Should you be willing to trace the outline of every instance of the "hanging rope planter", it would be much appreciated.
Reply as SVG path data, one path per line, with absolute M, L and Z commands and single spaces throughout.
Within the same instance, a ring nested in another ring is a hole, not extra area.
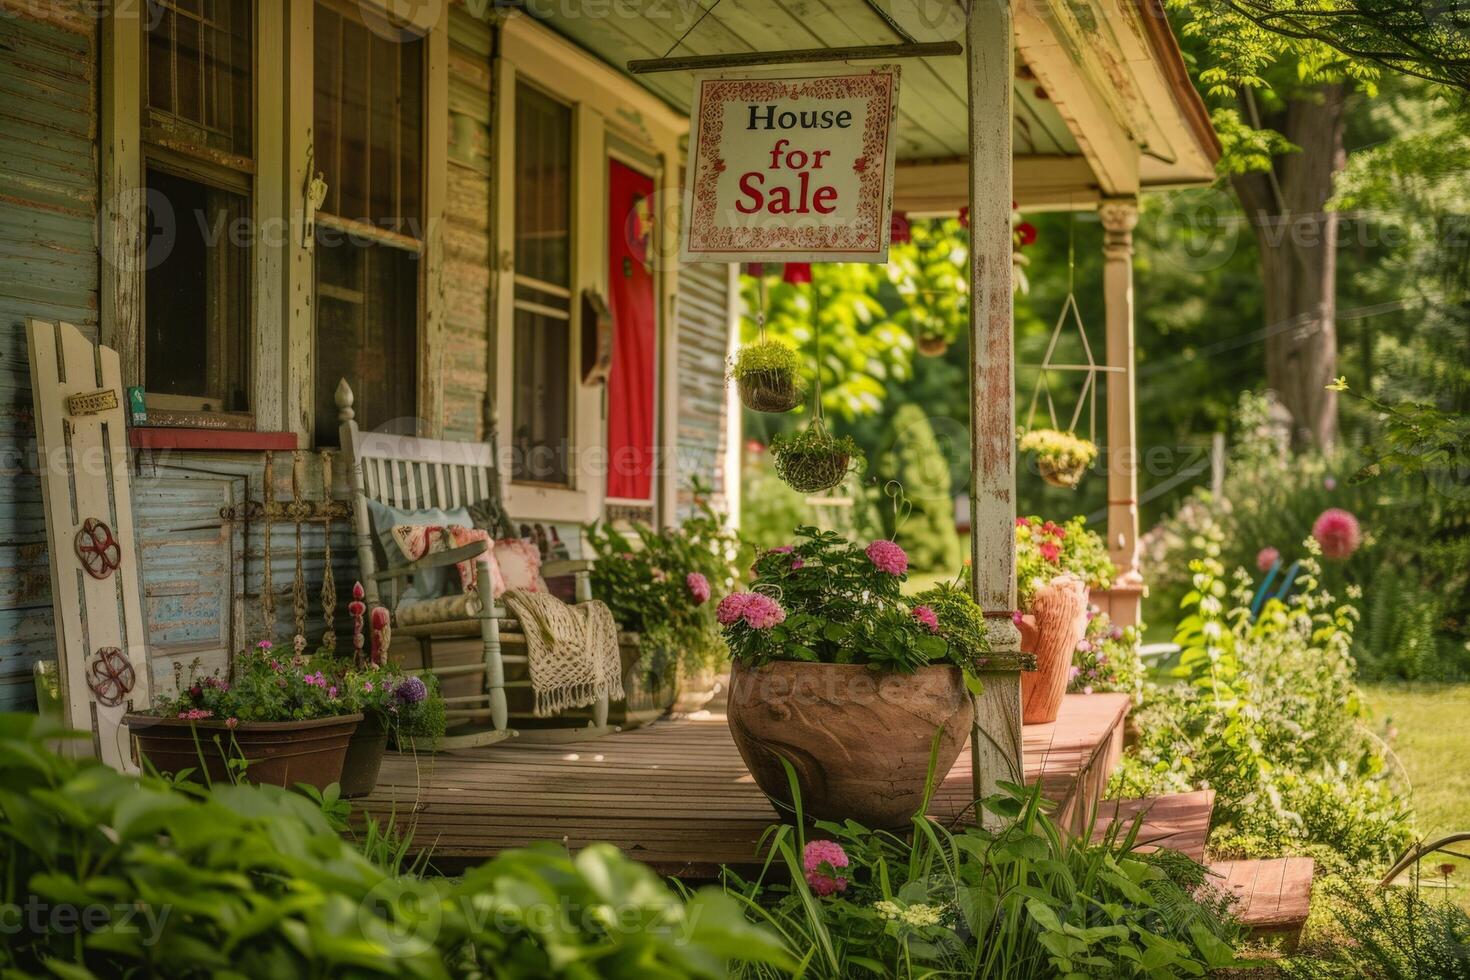
M 797 352 L 777 341 L 768 339 L 765 329 L 766 287 L 763 267 L 753 264 L 749 270 L 758 280 L 758 300 L 757 319 L 759 335 L 755 343 L 742 346 L 737 352 L 729 375 L 736 383 L 742 404 L 753 411 L 768 413 L 785 413 L 800 405 L 802 400 L 803 384 L 798 372 L 800 364 Z
M 1095 440 L 1096 429 L 1097 375 L 1114 369 L 1096 364 L 1075 296 L 1075 245 L 1072 227 L 1069 223 L 1068 291 L 1040 365 L 1028 412 L 1027 423 L 1019 442 L 1019 450 L 1036 456 L 1039 474 L 1049 485 L 1074 490 L 1099 454 Z M 1085 376 L 1067 430 L 1060 428 L 1050 384 L 1049 372 L 1081 372 Z M 1085 360 L 1084 364 L 1057 364 L 1053 359 L 1063 328 L 1070 323 L 1078 335 Z M 1038 402 L 1044 393 L 1050 428 L 1034 428 L 1034 421 Z M 1076 429 L 1085 406 L 1089 413 L 1089 439 L 1076 436 Z
M 771 453 L 777 475 L 788 485 L 799 492 L 811 494 L 825 491 L 840 485 L 854 469 L 862 464 L 862 453 L 852 437 L 834 437 L 825 426 L 821 395 L 821 354 L 820 327 L 816 305 L 817 295 L 813 290 L 813 331 L 816 367 L 811 420 L 805 429 L 791 436 L 777 435 L 771 442 Z

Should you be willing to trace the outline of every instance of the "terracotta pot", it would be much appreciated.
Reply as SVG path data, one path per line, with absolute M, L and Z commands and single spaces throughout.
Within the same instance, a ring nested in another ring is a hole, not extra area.
M 340 780 L 349 740 L 364 716 L 354 714 L 302 721 L 272 722 L 241 722 L 232 730 L 221 720 L 193 721 L 131 713 L 123 718 L 132 735 L 136 736 L 141 757 L 165 774 L 192 768 L 192 779 L 202 782 L 206 773 L 211 783 L 229 783 L 228 759 L 243 757 L 250 762 L 243 775 L 246 782 L 287 787 L 303 782 L 320 789 Z
M 864 666 L 777 661 L 757 668 L 733 664 L 727 717 L 734 740 L 757 785 L 784 815 L 792 813 L 789 785 L 782 758 L 790 761 L 795 771 L 805 814 L 815 818 L 836 821 L 852 819 L 868 827 L 889 829 L 907 826 L 922 804 L 932 742 L 940 732 L 936 770 L 939 780 L 949 771 L 969 735 L 974 713 L 958 667 L 928 666 L 911 675 L 877 673 Z
M 367 795 L 375 788 L 389 737 L 389 733 L 382 717 L 377 712 L 366 714 L 349 740 L 344 759 L 340 784 L 340 794 L 345 798 L 354 798 Z
M 802 398 L 793 375 L 785 371 L 767 370 L 748 373 L 737 380 L 737 387 L 743 405 L 751 410 L 768 413 L 785 413 L 801 404 Z
M 1084 582 L 1074 575 L 1062 575 L 1038 590 L 1032 602 L 1032 613 L 1021 618 L 1021 651 L 1034 654 L 1038 670 L 1021 673 L 1023 724 L 1051 723 L 1056 720 L 1068 684 L 1074 651 L 1086 632 L 1087 589 Z

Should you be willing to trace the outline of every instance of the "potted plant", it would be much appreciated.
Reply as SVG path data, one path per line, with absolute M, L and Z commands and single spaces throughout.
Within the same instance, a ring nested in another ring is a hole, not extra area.
M 1099 454 L 1096 445 L 1073 434 L 1051 429 L 1040 429 L 1027 432 L 1020 438 L 1020 451 L 1035 454 L 1040 474 L 1049 485 L 1073 490 Z
M 770 413 L 785 413 L 800 405 L 802 400 L 803 383 L 799 373 L 800 362 L 796 351 L 778 341 L 762 339 L 754 343 L 744 345 L 737 351 L 730 373 L 736 383 L 742 403 L 751 410 Z
M 908 559 L 897 543 L 880 539 L 861 549 L 831 532 L 801 526 L 795 544 L 764 552 L 755 562 L 753 589 L 724 596 L 716 611 L 733 655 L 728 720 L 732 735 L 759 788 L 781 809 L 793 806 L 784 761 L 794 769 L 805 813 L 819 819 L 839 821 L 851 818 L 873 827 L 890 828 L 906 825 L 923 800 L 932 751 L 938 772 L 948 772 L 968 735 L 973 715 L 970 692 L 978 689 L 974 663 L 943 635 L 934 609 L 905 601 L 901 594 Z
M 853 468 L 854 460 L 860 460 L 860 450 L 851 436 L 836 437 L 829 433 L 820 415 L 815 415 L 805 429 L 793 435 L 777 434 L 770 442 L 775 471 L 783 481 L 801 493 L 818 493 L 842 484 Z
M 191 778 L 209 782 L 228 780 L 243 767 L 242 778 L 248 782 L 288 787 L 302 782 L 321 789 L 340 779 L 348 742 L 363 718 L 342 696 L 340 688 L 320 670 L 309 670 L 305 656 L 278 658 L 268 641 L 262 641 L 255 649 L 236 656 L 227 677 L 195 675 L 198 663 L 173 697 L 160 697 L 153 708 L 124 716 L 144 760 L 160 772 L 175 775 L 187 772 Z
M 623 645 L 626 717 L 616 722 L 628 728 L 661 715 L 679 699 L 683 710 L 697 710 L 714 695 L 715 679 L 728 661 L 728 651 L 715 618 L 711 595 L 734 590 L 736 561 L 742 548 L 738 537 L 709 503 L 710 488 L 697 480 L 693 486 L 694 512 L 677 527 L 658 530 L 636 523 L 629 533 L 603 521 L 587 527 L 587 539 L 598 557 L 591 574 L 592 595 L 606 603 L 627 640 Z
M 1073 654 L 1087 629 L 1088 588 L 1108 588 L 1116 571 L 1100 536 L 1085 527 L 1085 517 L 1077 516 L 1062 525 L 1033 516 L 1017 518 L 1015 530 L 1019 609 L 1015 620 L 1022 634 L 1021 649 L 1037 658 L 1037 671 L 1022 673 L 1023 723 L 1030 724 L 1055 722 L 1069 678 Z
M 398 744 L 411 744 L 416 737 L 430 742 L 443 736 L 445 721 L 444 706 L 434 675 L 418 676 L 393 667 L 368 664 L 340 673 L 337 683 L 344 700 L 363 715 L 363 720 L 349 742 L 340 781 L 340 794 L 346 798 L 365 796 L 376 787 L 380 769 L 390 737 Z

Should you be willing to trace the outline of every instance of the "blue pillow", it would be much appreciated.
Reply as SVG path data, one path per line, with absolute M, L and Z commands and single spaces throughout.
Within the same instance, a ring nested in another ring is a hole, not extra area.
M 409 563 L 394 539 L 390 529 L 397 525 L 474 526 L 467 508 L 448 509 L 432 508 L 411 510 L 392 506 L 371 499 L 367 501 L 373 533 L 386 569 L 396 568 Z M 453 565 L 429 569 L 416 575 L 406 589 L 400 592 L 399 603 L 457 594 L 459 590 L 459 577 Z

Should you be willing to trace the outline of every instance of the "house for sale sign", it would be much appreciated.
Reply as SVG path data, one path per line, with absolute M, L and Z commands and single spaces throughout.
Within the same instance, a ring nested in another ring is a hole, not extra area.
M 848 67 L 825 70 L 808 66 L 781 71 L 698 77 L 695 83 L 691 140 L 685 188 L 681 260 L 691 262 L 815 261 L 820 262 L 886 262 L 889 243 L 899 67 L 893 65 L 859 69 Z

